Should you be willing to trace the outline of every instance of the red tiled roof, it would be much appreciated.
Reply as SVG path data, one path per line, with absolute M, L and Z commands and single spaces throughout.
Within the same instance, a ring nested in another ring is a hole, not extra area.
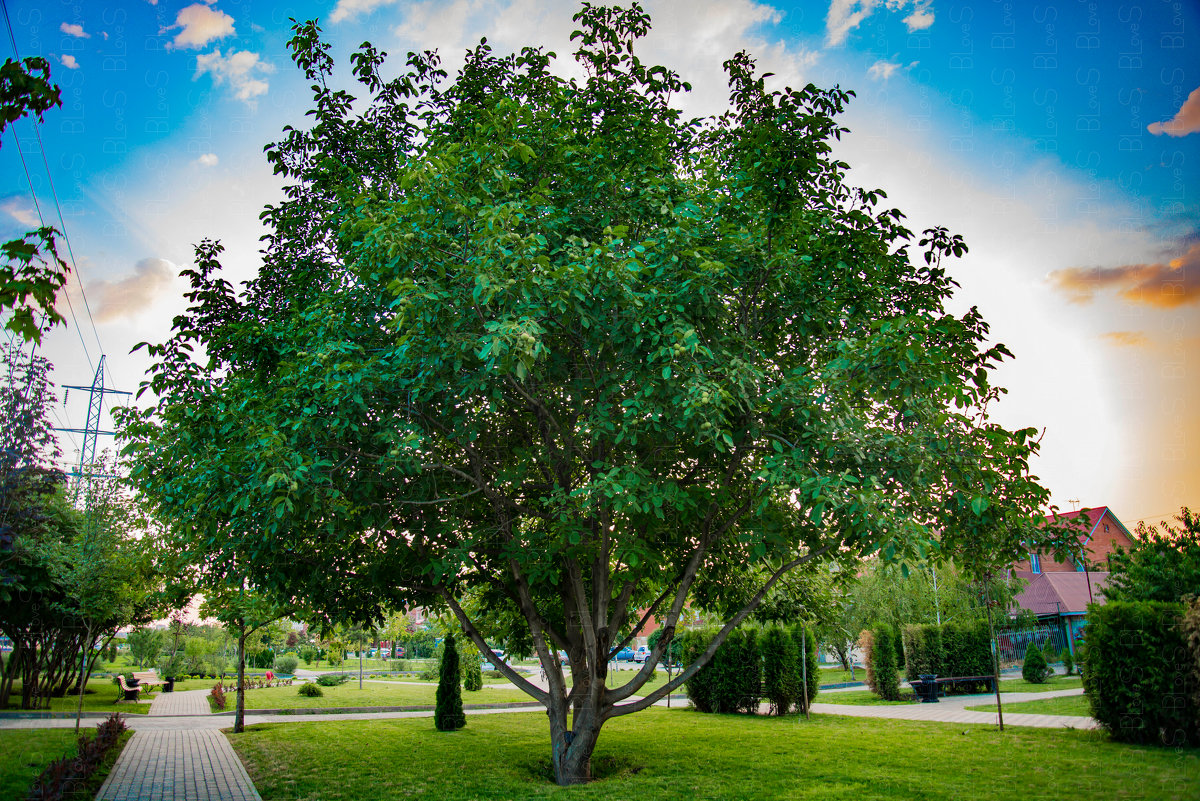
M 1057 614 L 1084 614 L 1089 601 L 1104 603 L 1102 590 L 1109 576 L 1108 572 L 1048 572 L 1036 576 L 1015 598 L 1016 604 L 1038 615 Z M 1089 577 L 1091 589 L 1090 598 L 1088 586 Z

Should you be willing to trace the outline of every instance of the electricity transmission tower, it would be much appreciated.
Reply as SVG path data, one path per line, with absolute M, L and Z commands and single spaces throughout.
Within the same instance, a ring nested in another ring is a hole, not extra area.
M 78 503 L 80 489 L 85 481 L 92 478 L 95 459 L 96 442 L 98 435 L 113 435 L 112 431 L 100 430 L 99 426 L 104 394 L 132 395 L 130 392 L 105 388 L 103 375 L 106 356 L 102 354 L 91 386 L 63 385 L 65 389 L 73 389 L 89 391 L 89 402 L 86 428 L 57 428 L 56 430 L 84 434 L 78 467 L 75 471 L 68 474 L 76 478 L 74 503 Z

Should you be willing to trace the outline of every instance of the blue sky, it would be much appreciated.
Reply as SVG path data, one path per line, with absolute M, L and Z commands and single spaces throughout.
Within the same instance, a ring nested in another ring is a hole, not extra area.
M 1200 65 L 1200 11 L 1194 2 L 919 2 L 761 3 L 750 0 L 666 0 L 644 3 L 655 22 L 642 56 L 677 69 L 696 89 L 681 101 L 689 114 L 719 113 L 725 98 L 720 62 L 745 47 L 782 83 L 842 84 L 859 95 L 844 117 L 852 132 L 839 148 L 855 182 L 884 188 L 916 229 L 942 223 L 965 235 L 972 251 L 953 269 L 962 286 L 955 308 L 977 305 L 1018 358 L 1000 372 L 1010 392 L 994 410 L 1001 423 L 1044 428 L 1043 455 L 1035 466 L 1062 506 L 1110 504 L 1127 525 L 1200 504 L 1200 417 L 1191 409 L 1200 381 Z M 307 89 L 287 58 L 288 17 L 319 17 L 341 65 L 364 38 L 391 52 L 397 71 L 407 50 L 439 47 L 451 68 L 482 34 L 500 50 L 541 43 L 560 53 L 560 68 L 570 75 L 571 3 L 534 0 L 407 2 L 399 0 L 327 0 L 286 5 L 248 1 L 6 2 L 18 54 L 48 58 L 65 101 L 38 129 L 18 123 L 0 144 L 0 238 L 16 236 L 41 217 L 57 226 L 60 208 L 76 266 L 69 296 L 73 325 L 49 336 L 46 346 L 60 384 L 89 384 L 99 352 L 107 353 L 111 385 L 133 390 L 147 366 L 133 344 L 164 339 L 182 303 L 179 271 L 202 236 L 223 239 L 231 278 L 246 279 L 257 266 L 258 212 L 279 193 L 261 152 L 286 123 L 302 125 Z M 57 410 L 64 425 L 82 426 L 85 409 L 77 392 Z M 65 441 L 68 458 L 79 443 Z

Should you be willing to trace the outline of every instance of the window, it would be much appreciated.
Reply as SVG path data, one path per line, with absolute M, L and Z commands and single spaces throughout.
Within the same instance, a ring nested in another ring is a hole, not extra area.
M 1041 574 L 1040 559 L 1039 554 L 1030 552 L 1030 559 L 1031 571 L 1035 574 Z

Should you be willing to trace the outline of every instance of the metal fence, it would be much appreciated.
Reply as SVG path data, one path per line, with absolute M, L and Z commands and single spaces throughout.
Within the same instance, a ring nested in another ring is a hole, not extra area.
M 1032 643 L 1043 650 L 1048 639 L 1051 642 L 1055 651 L 1061 653 L 1068 645 L 1063 631 L 1059 626 L 1045 625 L 1027 629 L 1014 629 L 997 631 L 996 636 L 1001 663 L 1023 662 L 1028 644 Z

